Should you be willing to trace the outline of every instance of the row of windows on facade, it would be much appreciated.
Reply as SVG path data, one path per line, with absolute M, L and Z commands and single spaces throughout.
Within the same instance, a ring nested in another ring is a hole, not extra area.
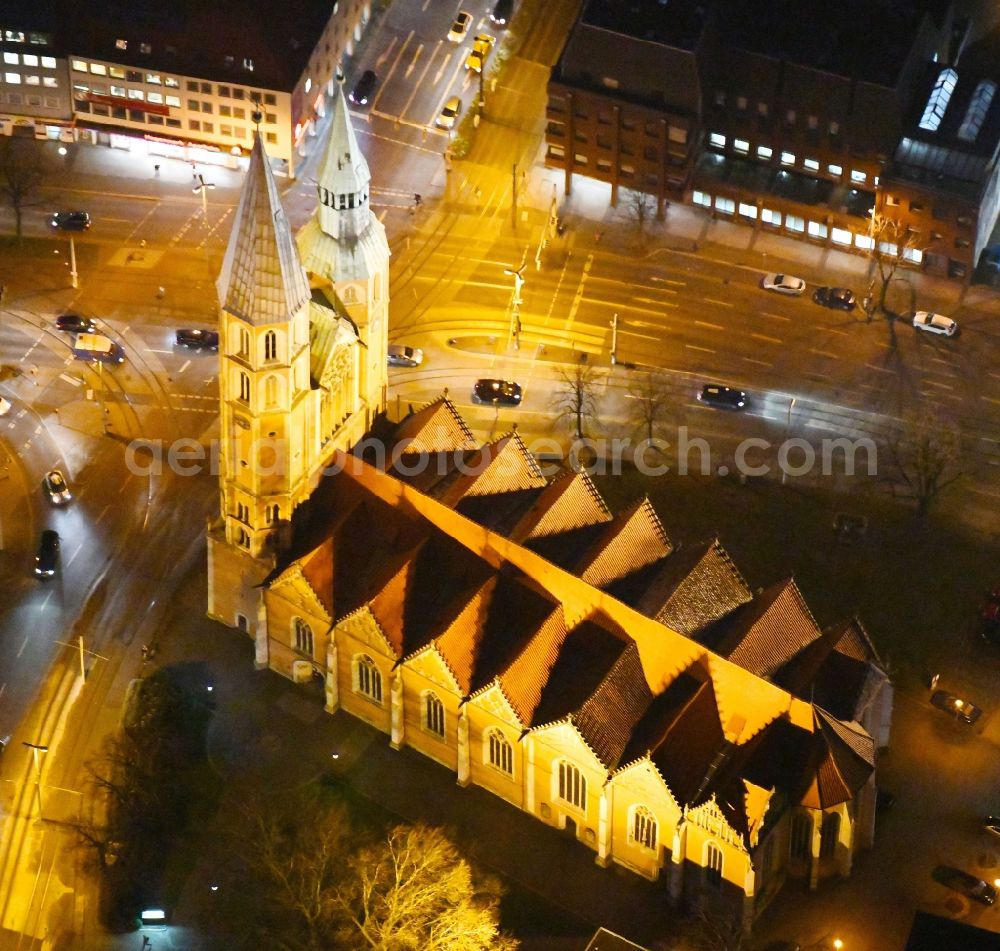
M 80 100 L 76 100 L 73 105 L 76 112 L 89 114 L 137 123 L 162 126 L 175 129 L 184 129 L 184 124 L 181 120 L 153 113 L 148 113 L 143 110 L 114 106 L 108 106 Z M 250 137 L 251 131 L 245 127 L 220 124 L 218 130 L 219 135 L 241 140 Z M 189 120 L 187 126 L 189 130 L 215 135 L 215 123 Z M 270 131 L 264 133 L 265 142 L 270 145 L 278 144 L 278 134 Z
M 21 31 L 5 29 L 2 33 L 4 42 L 9 43 L 28 43 L 32 45 L 47 46 L 51 46 L 51 36 L 45 33 L 33 32 L 25 33 Z
M 40 76 L 36 74 L 25 74 L 9 71 L 4 71 L 3 78 L 6 85 L 14 85 L 43 86 L 47 88 L 59 88 L 58 77 L 50 76 Z
M 73 59 L 70 64 L 75 72 L 86 73 L 120 79 L 135 83 L 144 83 L 148 85 L 160 85 L 170 88 L 181 89 L 181 79 L 175 76 L 154 72 L 145 72 L 106 64 Z M 277 99 L 274 93 L 223 84 L 218 84 L 197 80 L 184 80 L 186 91 L 211 95 L 223 98 L 230 98 L 238 100 L 247 100 L 273 106 L 277 104 Z
M 790 128 L 795 126 L 799 119 L 796 109 L 786 109 L 784 117 L 785 125 Z M 810 130 L 818 131 L 820 124 L 820 119 L 815 115 L 806 115 L 806 127 Z M 770 105 L 762 100 L 757 102 L 757 114 L 764 119 L 770 115 Z M 714 96 L 714 104 L 718 107 L 726 106 L 727 97 L 724 90 L 716 90 Z M 738 96 L 734 99 L 737 111 L 745 113 L 748 109 L 748 101 L 746 96 Z M 829 136 L 838 136 L 840 132 L 840 122 L 830 120 L 826 123 Z
M 64 100 L 57 97 L 43 97 L 36 95 L 28 95 L 24 96 L 18 93 L 11 93 L 6 96 L 7 103 L 13 106 L 20 106 L 25 105 L 39 107 L 43 106 L 48 109 L 57 110 L 61 110 L 64 106 Z
M 849 178 L 851 185 L 867 186 L 869 176 L 865 171 L 851 168 Z M 751 146 L 747 140 L 736 138 L 732 139 L 732 151 L 739 155 L 749 155 Z M 774 157 L 773 147 L 759 144 L 756 149 L 756 158 L 761 161 L 770 163 Z M 798 156 L 786 150 L 781 150 L 779 158 L 780 164 L 785 167 L 795 167 L 798 163 Z M 709 145 L 714 148 L 723 149 L 727 147 L 727 136 L 714 132 L 709 134 Z M 843 179 L 845 170 L 843 166 L 831 163 L 826 166 L 826 173 L 835 179 Z M 820 161 L 813 158 L 803 158 L 801 163 L 804 170 L 811 172 L 820 172 Z M 878 187 L 878 176 L 874 176 L 873 186 Z
M 689 130 L 683 127 L 667 125 L 667 137 L 668 141 L 679 144 L 687 144 L 689 136 Z M 644 133 L 651 138 L 660 138 L 663 122 L 658 120 L 644 122 Z M 627 133 L 638 129 L 639 121 L 625 113 L 621 113 L 620 120 L 620 128 Z M 548 105 L 548 112 L 560 115 L 565 113 L 565 105 L 562 99 L 550 99 Z M 597 122 L 601 125 L 613 125 L 613 119 L 610 114 L 597 111 Z M 574 119 L 585 122 L 589 120 L 589 115 L 578 107 L 574 109 Z
M 6 65 L 36 67 L 40 67 L 46 69 L 56 69 L 57 65 L 57 61 L 55 57 L 42 55 L 30 54 L 21 54 L 5 51 L 3 54 L 3 63 Z
M 280 405 L 283 388 L 278 378 L 272 375 L 264 378 L 264 407 L 270 409 Z M 239 402 L 249 406 L 251 402 L 251 380 L 247 373 L 239 372 Z M 296 392 L 300 391 L 303 387 L 300 380 L 293 378 L 292 384 Z
M 692 203 L 708 208 L 721 215 L 734 216 L 752 223 L 758 219 L 764 224 L 776 228 L 782 228 L 796 234 L 805 234 L 817 240 L 831 239 L 832 243 L 846 248 L 851 246 L 862 251 L 871 251 L 875 243 L 870 235 L 854 233 L 847 229 L 829 226 L 825 221 L 806 220 L 797 215 L 763 207 L 759 208 L 755 203 L 742 202 L 723 196 L 714 196 L 696 189 L 692 194 Z M 910 247 L 904 250 L 904 260 L 918 265 L 923 259 L 923 252 L 917 248 Z M 882 241 L 879 245 L 879 250 L 893 257 L 898 251 L 895 243 Z
M 181 100 L 179 96 L 129 87 L 111 85 L 73 83 L 73 93 L 75 98 L 85 100 L 88 95 L 109 96 L 125 100 L 146 102 L 156 105 L 164 105 L 175 108 L 181 108 Z M 218 103 L 218 116 L 246 120 L 248 116 L 247 109 Z M 189 112 L 209 114 L 215 114 L 215 104 L 209 101 L 188 99 L 186 105 Z M 273 125 L 277 123 L 277 113 L 263 112 L 263 123 Z M 253 110 L 248 114 L 253 118 Z

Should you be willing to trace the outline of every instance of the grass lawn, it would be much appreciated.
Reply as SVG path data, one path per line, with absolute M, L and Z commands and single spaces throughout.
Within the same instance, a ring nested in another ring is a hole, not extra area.
M 651 479 L 631 470 L 622 475 L 594 477 L 614 512 L 643 494 L 648 494 L 674 544 L 694 543 L 718 535 L 751 586 L 760 588 L 793 575 L 822 628 L 855 613 L 863 621 L 895 681 L 909 680 L 937 668 L 951 641 L 972 636 L 976 612 L 985 589 L 1000 582 L 1000 545 L 996 538 L 980 538 L 948 516 L 948 498 L 925 524 L 915 518 L 911 505 L 893 499 L 878 486 L 860 483 L 850 492 L 833 492 L 791 481 L 785 486 L 768 479 L 741 485 L 736 479 L 671 473 Z M 837 512 L 867 516 L 869 529 L 863 538 L 847 545 L 837 541 L 831 525 Z

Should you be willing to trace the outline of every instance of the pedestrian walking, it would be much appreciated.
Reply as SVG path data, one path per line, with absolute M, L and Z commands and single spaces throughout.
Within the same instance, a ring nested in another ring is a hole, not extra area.
M 165 295 L 165 287 L 159 286 L 156 293 L 156 298 L 161 301 Z
M 594 240 L 596 244 L 600 244 L 603 237 L 604 232 L 600 230 L 595 232 Z
M 140 951 L 147 951 L 152 948 L 151 941 L 148 935 L 143 935 L 143 942 L 141 946 Z
M 5 285 L 1 285 L 0 288 L 0 307 L 4 304 L 6 297 L 7 289 Z
M 155 164 L 154 167 L 154 174 L 158 177 L 160 173 L 160 164 Z

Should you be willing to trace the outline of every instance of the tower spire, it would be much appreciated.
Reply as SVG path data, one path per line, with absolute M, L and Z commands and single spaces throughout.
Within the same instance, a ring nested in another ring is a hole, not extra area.
M 310 294 L 309 284 L 278 195 L 277 187 L 258 131 L 254 138 L 254 145 L 229 241 L 217 283 L 219 298 L 225 311 L 253 325 L 285 321 L 308 301 Z
M 350 242 L 358 238 L 366 229 L 370 220 L 369 191 L 371 176 L 368 164 L 359 146 L 351 121 L 346 98 L 343 89 L 343 80 L 339 80 L 333 99 L 333 113 L 329 140 L 322 162 L 318 181 L 319 223 L 323 232 L 337 240 Z

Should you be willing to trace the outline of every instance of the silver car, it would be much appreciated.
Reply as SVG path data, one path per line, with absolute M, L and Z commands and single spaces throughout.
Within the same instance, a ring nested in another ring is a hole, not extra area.
M 423 362 L 423 353 L 421 349 L 398 344 L 390 344 L 387 349 L 387 361 L 389 366 L 396 367 L 405 367 L 410 368 L 418 366 Z
M 807 283 L 802 279 L 794 276 L 780 273 L 770 273 L 763 276 L 760 286 L 764 289 L 787 295 L 798 296 L 803 294 Z

